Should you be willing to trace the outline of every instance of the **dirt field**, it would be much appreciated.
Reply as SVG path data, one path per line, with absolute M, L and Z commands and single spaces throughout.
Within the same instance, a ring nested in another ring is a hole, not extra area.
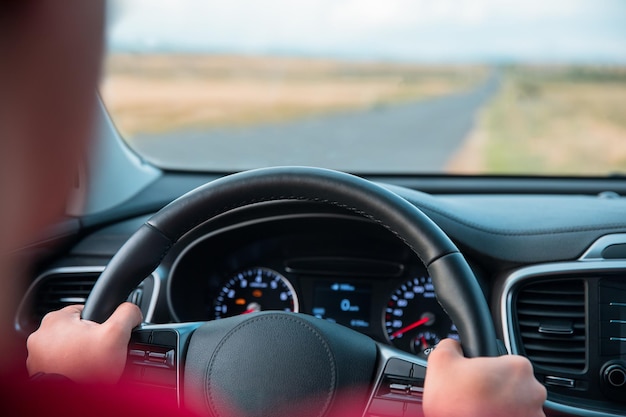
M 612 67 L 509 67 L 504 72 L 502 89 L 480 115 L 477 128 L 449 167 L 451 172 L 466 173 L 522 174 L 526 173 L 572 175 L 605 175 L 612 172 L 626 172 L 626 68 Z
M 219 126 L 235 126 L 286 120 L 292 118 L 351 109 L 356 109 L 427 98 L 467 89 L 484 79 L 487 72 L 485 68 L 476 66 L 452 67 L 364 62 L 357 63 L 332 60 L 296 58 L 188 55 L 127 55 L 109 55 L 106 64 L 106 75 L 101 87 L 101 94 L 118 128 L 126 137 L 139 133 L 156 133 L 188 127 L 208 129 Z

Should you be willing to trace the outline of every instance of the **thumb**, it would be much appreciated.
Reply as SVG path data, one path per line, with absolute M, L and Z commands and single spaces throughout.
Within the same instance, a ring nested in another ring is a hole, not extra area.
M 432 363 L 439 364 L 437 363 L 441 362 L 445 363 L 456 359 L 463 358 L 463 352 L 460 343 L 455 340 L 447 338 L 449 339 L 444 339 L 439 342 L 434 350 L 430 354 L 428 358 L 429 365 Z
M 133 328 L 141 324 L 143 317 L 140 308 L 131 302 L 125 302 L 118 306 L 117 308 L 109 318 L 103 324 L 103 326 L 112 327 L 119 331 L 129 335 Z
M 436 350 L 439 349 L 445 350 L 449 352 L 450 354 L 454 354 L 455 353 L 463 357 L 463 353 L 461 345 L 458 341 L 455 340 L 450 338 L 446 338 L 446 339 L 441 340 L 439 344 L 437 344 Z

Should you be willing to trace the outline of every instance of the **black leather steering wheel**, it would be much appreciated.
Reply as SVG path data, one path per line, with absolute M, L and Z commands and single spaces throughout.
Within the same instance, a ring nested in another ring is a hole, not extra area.
M 400 391 L 379 390 L 385 384 L 405 380 L 406 402 L 419 398 L 419 380 L 423 381 L 425 361 L 377 343 L 359 333 L 303 314 L 272 312 L 264 312 L 204 323 L 143 326 L 144 331 L 168 330 L 176 334 L 174 366 L 179 376 L 176 386 L 181 403 L 203 413 L 218 416 L 243 415 L 248 416 L 295 415 L 288 410 L 295 401 L 303 401 L 308 405 L 297 410 L 296 415 L 317 417 L 346 415 L 348 403 L 338 399 L 342 392 L 349 392 L 364 411 L 380 405 L 380 398 L 403 402 Z M 417 254 L 429 271 L 440 303 L 457 327 L 466 356 L 497 356 L 499 352 L 494 327 L 486 301 L 473 273 L 462 255 L 442 230 L 417 208 L 386 188 L 352 175 L 325 169 L 300 167 L 261 169 L 230 175 L 202 186 L 180 197 L 155 214 L 130 238 L 113 258 L 98 280 L 85 305 L 82 318 L 102 323 L 140 282 L 154 271 L 168 251 L 181 237 L 208 220 L 236 208 L 267 201 L 296 200 L 319 202 L 343 208 L 378 223 L 392 232 Z M 350 415 L 355 415 L 353 400 L 349 405 Z

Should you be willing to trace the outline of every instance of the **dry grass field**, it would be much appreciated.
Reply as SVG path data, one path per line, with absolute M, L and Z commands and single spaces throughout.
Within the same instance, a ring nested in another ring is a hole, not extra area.
M 486 108 L 480 114 L 476 129 L 449 168 L 451 172 L 466 173 L 520 174 L 529 173 L 553 175 L 605 175 L 612 172 L 626 172 L 626 67 L 558 67 L 523 66 L 504 69 L 502 88 Z
M 470 88 L 486 77 L 486 68 L 477 66 L 431 66 L 370 62 L 348 62 L 326 59 L 247 56 L 179 55 L 146 55 L 118 54 L 107 57 L 105 76 L 101 88 L 101 94 L 118 128 L 125 137 L 140 133 L 155 133 L 187 128 L 209 129 L 220 126 L 236 126 L 281 121 L 304 116 L 418 100 L 451 93 Z

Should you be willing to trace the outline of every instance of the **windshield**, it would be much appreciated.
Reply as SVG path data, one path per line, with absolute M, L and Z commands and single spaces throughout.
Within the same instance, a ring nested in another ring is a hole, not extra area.
M 437 0 L 302 0 L 211 1 L 203 0 L 137 0 L 110 2 L 105 73 L 100 93 L 122 137 L 145 159 L 164 169 L 228 172 L 272 165 L 312 165 L 359 173 L 420 174 L 607 175 L 626 172 L 626 1 L 528 0 Z

